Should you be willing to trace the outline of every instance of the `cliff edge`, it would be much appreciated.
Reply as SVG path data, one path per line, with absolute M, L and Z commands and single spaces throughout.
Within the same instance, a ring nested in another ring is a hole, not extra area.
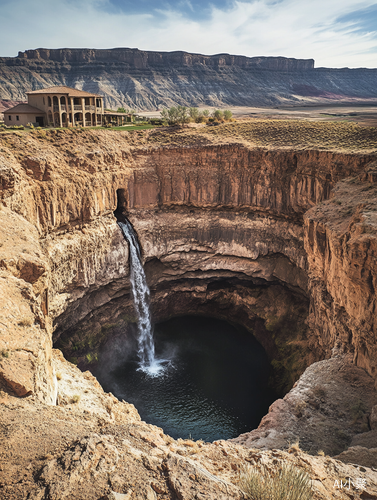
M 18 53 L 17 57 L 0 57 L 0 99 L 25 100 L 25 92 L 55 85 L 65 85 L 104 95 L 106 107 L 114 108 L 122 106 L 138 109 L 153 110 L 174 105 L 219 107 L 230 106 L 270 106 L 339 101 L 364 101 L 377 98 L 376 82 L 377 69 L 345 69 L 314 68 L 314 59 L 298 59 L 282 57 L 250 57 L 225 54 L 212 55 L 192 54 L 180 51 L 172 52 L 157 52 L 126 48 L 102 49 L 54 49 L 41 48 Z

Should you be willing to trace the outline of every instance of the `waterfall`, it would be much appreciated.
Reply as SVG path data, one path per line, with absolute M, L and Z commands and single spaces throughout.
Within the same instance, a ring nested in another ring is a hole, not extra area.
M 130 280 L 135 309 L 137 314 L 138 344 L 139 369 L 150 375 L 158 375 L 163 368 L 162 364 L 166 360 L 158 360 L 155 356 L 155 348 L 153 336 L 153 327 L 151 322 L 150 303 L 150 293 L 141 259 L 141 255 L 140 248 L 135 231 L 129 221 L 125 218 L 125 222 L 117 222 L 129 244 L 130 256 Z

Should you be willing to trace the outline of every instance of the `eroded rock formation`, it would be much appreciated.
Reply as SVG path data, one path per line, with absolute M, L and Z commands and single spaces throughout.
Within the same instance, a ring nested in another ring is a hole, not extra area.
M 27 396 L 25 407 L 39 408 L 53 419 L 69 419 L 68 410 L 88 418 L 89 437 L 78 431 L 65 448 L 62 442 L 47 461 L 35 478 L 33 498 L 46 498 L 47 492 L 74 491 L 78 498 L 84 498 L 76 479 L 97 468 L 100 455 L 108 455 L 108 465 L 101 462 L 97 488 L 105 494 L 110 487 L 103 482 L 109 473 L 113 491 L 138 491 L 114 474 L 123 444 L 111 438 L 138 420 L 135 412 L 93 386 L 84 388 L 84 376 L 51 349 L 53 337 L 69 354 L 73 344 L 81 364 L 92 348 L 98 350 L 114 331 L 105 318 L 115 318 L 128 328 L 133 328 L 128 279 L 128 250 L 112 212 L 118 207 L 125 211 L 139 235 L 157 319 L 194 310 L 236 320 L 252 331 L 268 352 L 291 376 L 283 387 L 287 388 L 311 363 L 338 355 L 325 366 L 329 374 L 337 362 L 363 381 L 362 417 L 355 427 L 349 426 L 341 446 L 327 450 L 338 454 L 351 443 L 352 436 L 369 430 L 367 418 L 376 402 L 374 393 L 376 348 L 375 303 L 375 154 L 253 148 L 243 144 L 211 144 L 209 137 L 190 146 L 169 146 L 152 141 L 153 132 L 117 135 L 110 131 L 63 131 L 54 133 L 9 134 L 2 137 L 0 160 L 2 207 L 0 218 L 2 244 L 0 286 L 3 308 L 0 344 L 0 377 L 5 416 L 11 407 L 19 408 L 19 397 Z M 206 491 L 211 489 L 191 462 L 184 463 L 160 441 L 156 445 L 156 465 L 148 464 L 138 450 L 128 452 L 152 472 L 155 488 L 136 494 L 172 498 L 192 490 L 180 480 L 188 471 Z M 260 440 L 260 447 L 288 447 L 290 438 L 303 436 L 309 402 L 306 393 L 315 364 L 280 405 L 295 410 L 293 432 L 268 426 L 269 416 L 251 436 L 242 437 L 240 441 L 256 443 L 262 434 L 274 429 L 275 433 Z M 203 454 L 204 468 L 216 476 L 213 485 L 228 481 L 235 484 L 241 461 L 230 468 L 212 469 Z M 327 403 L 320 400 L 332 391 L 318 388 L 315 425 Z M 80 464 L 68 478 L 60 463 L 71 463 L 77 455 Z M 307 435 L 312 453 L 321 439 Z M 243 498 L 235 485 L 230 498 Z M 120 407 L 120 416 L 112 418 L 112 406 Z M 90 392 L 97 393 L 95 402 L 86 401 Z M 324 490 L 317 484 L 317 497 L 324 498 Z M 144 434 L 152 433 L 152 427 L 142 424 Z M 357 404 L 358 391 L 353 391 L 352 404 Z M 156 477 L 164 470 L 164 484 Z M 59 405 L 50 411 L 44 404 Z M 112 430 L 102 428 L 111 420 Z M 234 444 L 235 450 L 245 450 L 241 445 Z M 23 484 L 24 492 L 33 488 Z
M 104 95 L 106 106 L 114 108 L 120 106 L 154 110 L 178 104 L 188 106 L 270 106 L 339 100 L 364 101 L 377 98 L 375 82 L 377 69 L 345 69 L 314 68 L 314 59 L 303 60 L 281 57 L 248 57 L 223 54 L 209 56 L 184 52 L 155 52 L 124 48 L 104 50 L 86 49 L 41 49 L 19 52 L 17 57 L 0 57 L 1 99 L 25 100 L 25 92 L 54 85 L 68 85 Z

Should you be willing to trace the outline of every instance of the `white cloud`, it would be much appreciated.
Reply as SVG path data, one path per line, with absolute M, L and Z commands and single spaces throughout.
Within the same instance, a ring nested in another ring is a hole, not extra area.
M 371 1 L 339 0 L 284 0 L 278 3 L 265 0 L 236 2 L 231 10 L 225 11 L 213 7 L 211 18 L 197 21 L 185 18 L 176 11 L 165 11 L 163 17 L 156 18 L 150 13 L 135 15 L 117 14 L 106 11 L 107 0 L 56 0 L 52 2 L 48 0 L 16 0 L 8 1 L 0 0 L 0 16 L 3 22 L 0 37 L 1 56 L 15 56 L 18 50 L 41 47 L 53 48 L 70 47 L 108 48 L 115 47 L 137 47 L 141 49 L 163 51 L 181 50 L 211 54 L 224 52 L 249 56 L 270 55 L 303 58 L 315 58 L 316 66 L 341 67 L 376 67 L 377 43 L 377 34 L 357 32 L 351 23 L 340 25 L 335 19 L 376 3 Z

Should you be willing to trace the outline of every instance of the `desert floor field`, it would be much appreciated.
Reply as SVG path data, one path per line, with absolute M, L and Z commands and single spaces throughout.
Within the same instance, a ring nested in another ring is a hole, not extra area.
M 264 118 L 285 119 L 298 119 L 332 121 L 344 121 L 357 123 L 366 126 L 377 126 L 377 99 L 376 102 L 366 104 L 364 103 L 344 103 L 340 102 L 325 104 L 313 104 L 304 106 L 290 107 L 263 108 L 255 107 L 227 107 L 232 111 L 233 115 L 236 119 Z M 160 117 L 160 111 L 156 111 L 140 112 L 139 115 L 147 117 Z M 211 111 L 215 108 L 207 108 Z M 198 109 L 206 109 L 201 107 Z

